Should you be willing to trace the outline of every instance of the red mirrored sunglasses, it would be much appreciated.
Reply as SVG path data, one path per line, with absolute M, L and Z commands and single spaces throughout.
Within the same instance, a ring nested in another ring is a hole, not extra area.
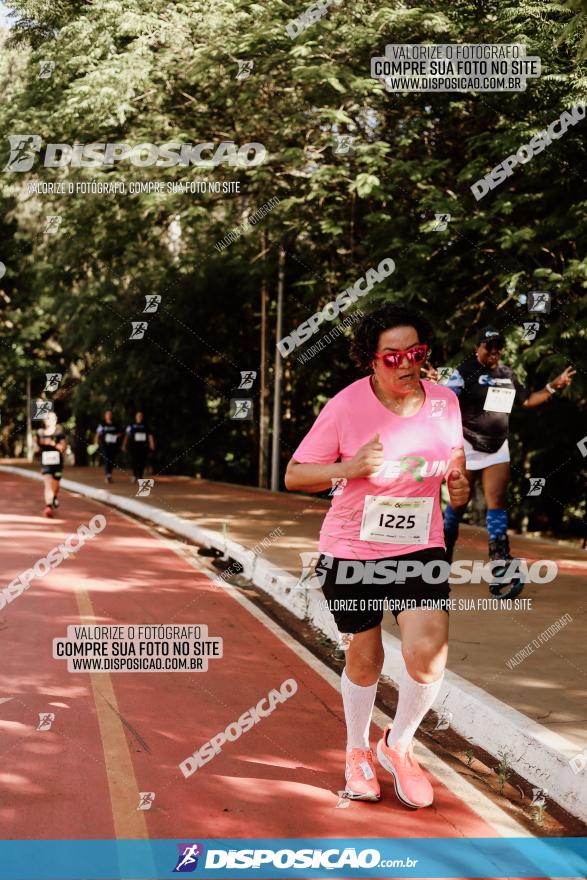
M 375 354 L 375 357 L 381 359 L 386 366 L 390 368 L 398 368 L 405 356 L 411 364 L 420 364 L 426 359 L 428 348 L 428 344 L 417 344 L 406 350 L 381 353 Z

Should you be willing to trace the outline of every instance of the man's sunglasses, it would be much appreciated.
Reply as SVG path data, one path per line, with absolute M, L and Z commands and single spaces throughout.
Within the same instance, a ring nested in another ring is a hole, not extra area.
M 422 363 L 426 358 L 428 350 L 428 344 L 417 344 L 412 346 L 408 350 L 380 353 L 376 353 L 375 357 L 381 359 L 386 366 L 395 369 L 399 367 L 404 357 L 407 357 L 409 363 L 418 364 Z
M 483 346 L 484 346 L 488 353 L 501 352 L 503 348 L 502 344 L 491 343 L 483 342 Z

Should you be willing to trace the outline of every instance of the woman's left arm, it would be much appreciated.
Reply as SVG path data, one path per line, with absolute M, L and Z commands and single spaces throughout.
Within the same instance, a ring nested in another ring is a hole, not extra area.
M 546 385 L 544 389 L 537 391 L 531 393 L 528 398 L 524 401 L 523 406 L 529 408 L 541 405 L 551 398 L 555 391 L 562 389 L 571 384 L 572 378 L 576 372 L 572 367 L 567 367 L 561 374 Z
M 466 505 L 469 499 L 470 491 L 470 486 L 465 474 L 466 467 L 465 456 L 463 448 L 452 448 L 448 467 L 446 471 L 446 480 L 451 506 L 456 509 Z

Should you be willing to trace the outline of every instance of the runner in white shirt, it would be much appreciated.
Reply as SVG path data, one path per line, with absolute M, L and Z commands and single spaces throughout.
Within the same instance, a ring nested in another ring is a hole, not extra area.
M 59 506 L 58 494 L 63 470 L 63 455 L 67 448 L 67 440 L 62 428 L 57 422 L 57 417 L 54 412 L 50 412 L 43 421 L 43 427 L 37 431 L 35 438 L 36 452 L 40 455 L 41 472 L 43 476 L 45 508 L 44 515 L 49 518 L 53 517 L 53 510 Z

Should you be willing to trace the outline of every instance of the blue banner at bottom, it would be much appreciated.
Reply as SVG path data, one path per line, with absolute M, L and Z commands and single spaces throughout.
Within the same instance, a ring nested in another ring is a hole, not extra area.
M 208 878 L 301 878 L 456 878 L 587 878 L 587 837 L 570 838 L 446 838 L 248 839 L 102 840 L 0 841 L 0 877 L 4 880 L 161 880 L 183 874 Z

